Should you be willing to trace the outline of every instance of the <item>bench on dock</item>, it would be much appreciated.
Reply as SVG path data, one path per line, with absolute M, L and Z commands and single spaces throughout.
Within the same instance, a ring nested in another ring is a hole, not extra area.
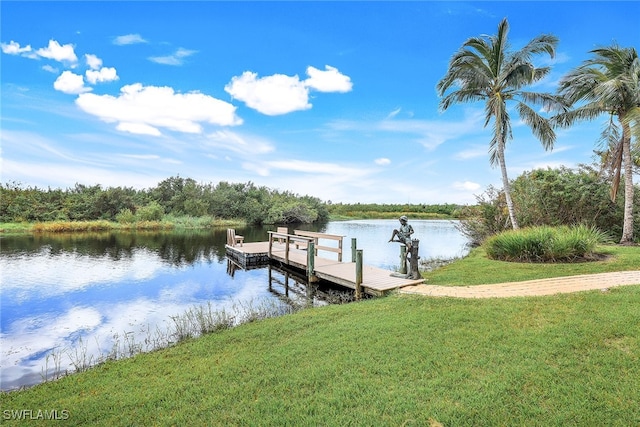
M 238 235 L 235 234 L 235 229 L 227 229 L 227 245 L 232 246 L 230 247 L 235 247 L 237 243 L 240 243 L 240 246 L 243 246 L 244 238 L 244 236 Z
M 286 235 L 287 233 L 288 235 L 288 227 L 277 227 L 277 233 Z M 279 243 L 284 243 L 284 238 L 281 237 L 278 239 Z

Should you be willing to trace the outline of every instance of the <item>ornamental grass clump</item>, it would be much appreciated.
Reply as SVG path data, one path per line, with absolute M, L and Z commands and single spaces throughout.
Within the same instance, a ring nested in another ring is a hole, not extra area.
M 489 258 L 506 261 L 525 262 L 577 262 L 597 259 L 596 249 L 599 244 L 605 243 L 610 240 L 606 234 L 593 227 L 580 225 L 570 227 L 566 226 L 556 227 L 542 226 L 503 232 L 488 239 L 485 245 L 485 249 Z

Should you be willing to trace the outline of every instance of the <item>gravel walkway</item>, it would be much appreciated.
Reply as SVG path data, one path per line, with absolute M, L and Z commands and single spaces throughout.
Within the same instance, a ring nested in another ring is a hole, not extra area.
M 640 285 L 640 271 L 617 272 L 574 276 L 486 285 L 464 286 L 442 286 L 423 284 L 400 288 L 401 293 L 464 298 L 482 298 L 538 296 L 593 290 L 600 290 L 605 291 L 612 287 L 628 285 Z

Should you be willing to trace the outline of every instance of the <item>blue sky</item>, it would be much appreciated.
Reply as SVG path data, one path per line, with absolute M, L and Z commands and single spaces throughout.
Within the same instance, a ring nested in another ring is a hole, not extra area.
M 554 67 L 549 77 L 537 85 L 536 90 L 553 92 L 561 76 L 589 57 L 588 51 L 617 42 L 620 46 L 640 48 L 640 2 L 578 1 L 504 2 L 266 2 L 73 2 L 0 2 L 2 183 L 15 181 L 25 186 L 68 188 L 77 184 L 149 188 L 168 177 L 177 175 L 201 182 L 245 182 L 337 202 L 414 203 L 470 203 L 490 185 L 501 186 L 499 170 L 489 166 L 490 127 L 483 128 L 483 104 L 458 105 L 441 114 L 435 87 L 447 70 L 448 60 L 468 37 L 496 33 L 500 20 L 509 18 L 511 44 L 516 49 L 538 34 L 551 33 L 560 38 L 556 59 L 538 58 L 535 63 Z M 513 112 L 514 139 L 509 143 L 506 158 L 511 179 L 532 168 L 589 163 L 605 118 L 558 132 L 554 151 L 546 152 Z

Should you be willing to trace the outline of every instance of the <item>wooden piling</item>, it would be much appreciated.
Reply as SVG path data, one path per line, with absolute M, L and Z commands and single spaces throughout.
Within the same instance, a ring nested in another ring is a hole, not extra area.
M 351 241 L 351 249 L 352 261 L 350 261 L 356 263 L 356 255 L 357 243 L 356 238 L 352 238 Z
M 314 274 L 315 266 L 315 244 L 313 241 L 309 241 L 307 248 L 307 265 L 308 281 L 313 282 L 318 281 Z
M 355 294 L 356 300 L 361 299 L 362 295 L 363 270 L 363 250 L 356 250 L 356 267 L 355 290 Z
M 419 249 L 419 240 L 413 238 L 410 252 L 411 256 L 410 257 L 410 268 L 411 270 L 407 278 L 413 279 L 417 279 L 421 278 L 418 267 L 419 255 L 418 257 Z
M 399 273 L 402 274 L 407 274 L 407 249 L 405 245 L 401 244 L 400 247 L 400 268 Z

